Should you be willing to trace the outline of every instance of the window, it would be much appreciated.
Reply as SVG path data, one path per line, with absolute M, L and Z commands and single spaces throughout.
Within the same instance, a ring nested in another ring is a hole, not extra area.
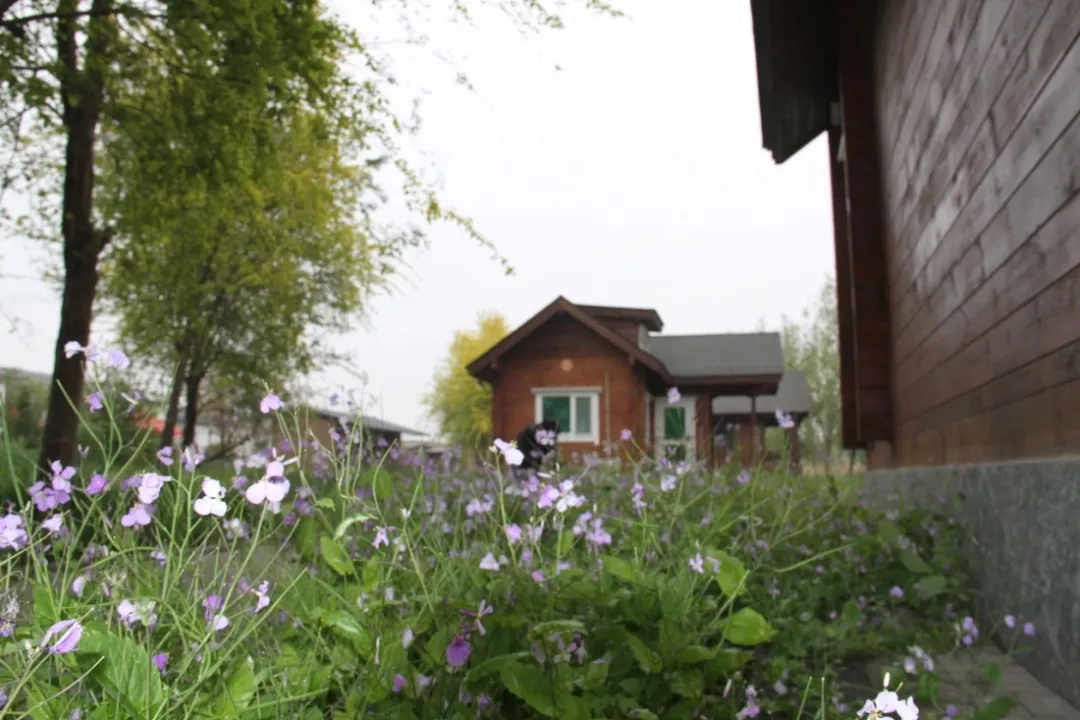
M 599 442 L 599 392 L 591 389 L 550 389 L 536 390 L 536 423 L 548 419 L 557 420 L 560 428 L 559 441 L 576 442 Z
M 664 408 L 663 425 L 663 436 L 666 441 L 677 441 L 664 443 L 664 455 L 670 462 L 680 462 L 685 460 L 687 455 L 687 447 L 684 441 L 686 437 L 686 408 L 681 406 L 670 406 Z
M 664 439 L 669 440 L 683 440 L 686 436 L 686 408 L 679 406 L 664 407 Z

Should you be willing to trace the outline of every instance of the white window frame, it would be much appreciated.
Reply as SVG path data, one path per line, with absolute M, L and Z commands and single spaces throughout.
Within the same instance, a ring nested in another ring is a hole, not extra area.
M 599 444 L 600 438 L 600 405 L 601 387 L 558 387 L 556 388 L 533 388 L 535 423 L 543 422 L 543 398 L 548 397 L 569 397 L 571 405 L 571 429 L 559 429 L 558 442 Z M 589 397 L 591 402 L 591 432 L 586 434 L 572 433 L 576 424 L 576 399 L 581 397 Z

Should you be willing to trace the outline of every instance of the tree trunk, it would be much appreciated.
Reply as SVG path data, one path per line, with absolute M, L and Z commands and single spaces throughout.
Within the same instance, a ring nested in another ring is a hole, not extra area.
M 184 448 L 194 445 L 195 443 L 199 388 L 203 377 L 200 375 L 189 374 L 186 384 L 186 397 L 185 420 L 182 444 Z
M 94 151 L 104 84 L 102 73 L 108 48 L 107 14 L 111 8 L 111 0 L 93 0 L 83 71 L 79 70 L 77 40 L 77 0 L 60 0 L 55 34 L 60 67 L 60 91 L 66 143 L 61 214 L 61 231 L 65 276 L 58 336 L 54 351 L 54 368 L 39 460 L 39 474 L 47 478 L 52 460 L 69 466 L 75 458 L 79 425 L 78 406 L 81 402 L 85 379 L 83 358 L 78 355 L 68 358 L 63 347 L 73 341 L 85 346 L 89 341 L 93 306 L 98 278 L 98 259 L 108 240 L 108 234 L 95 230 L 93 223 Z
M 180 357 L 170 388 L 170 393 L 159 446 L 160 448 L 171 447 L 173 443 L 173 438 L 178 418 L 180 397 L 183 391 L 188 365 L 189 348 L 190 344 L 185 340 L 180 347 Z

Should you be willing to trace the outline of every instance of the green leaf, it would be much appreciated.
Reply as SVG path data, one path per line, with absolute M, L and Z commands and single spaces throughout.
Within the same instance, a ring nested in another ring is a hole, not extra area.
M 477 664 L 470 669 L 467 675 L 467 681 L 473 682 L 498 672 L 506 665 L 517 660 L 526 659 L 532 656 L 532 652 L 522 651 L 489 658 Z
M 44 630 L 58 622 L 58 616 L 52 595 L 51 589 L 46 585 L 34 583 L 31 591 L 33 606 L 34 617 L 40 629 Z
M 558 551 L 560 556 L 565 556 L 569 554 L 574 544 L 575 536 L 570 532 L 564 531 L 559 535 L 558 546 Z
M 741 592 L 746 580 L 748 573 L 743 563 L 737 558 L 724 551 L 710 548 L 707 552 L 707 557 L 712 558 L 720 562 L 715 577 L 716 581 L 724 595 L 730 598 Z M 706 567 L 711 568 L 712 564 L 707 561 Z
M 610 667 L 610 662 L 598 662 L 594 661 L 586 665 L 584 672 L 577 681 L 580 687 L 585 690 L 594 690 L 604 686 L 608 678 Z
M 665 710 L 662 716 L 662 720 L 694 720 L 697 716 L 696 710 L 697 702 L 687 699 L 683 699 Z
M 671 691 L 687 699 L 696 700 L 700 698 L 704 691 L 705 683 L 704 678 L 701 672 L 695 669 L 683 669 L 675 672 L 671 680 Z
M 999 720 L 1006 717 L 1013 709 L 1017 707 L 1017 703 L 1012 699 L 1004 697 L 999 697 L 993 699 L 974 713 L 971 720 Z
M 662 660 L 655 652 L 648 648 L 642 640 L 632 633 L 626 634 L 626 640 L 634 657 L 643 671 L 647 673 L 655 673 L 660 672 L 663 668 Z
M 683 620 L 690 608 L 693 581 L 686 573 L 673 578 L 657 577 L 657 589 L 663 618 L 672 623 L 678 624 Z
M 628 715 L 636 720 L 659 720 L 656 714 L 644 708 L 637 708 L 629 711 Z
M 726 676 L 738 671 L 745 667 L 753 657 L 753 653 L 726 646 L 717 648 L 716 658 L 709 662 L 709 667 L 711 675 Z
M 370 631 L 359 623 L 353 615 L 341 610 L 330 610 L 322 613 L 320 617 L 321 622 L 341 636 L 351 640 L 361 648 L 372 646 L 372 639 Z
M 370 705 L 375 705 L 381 702 L 390 696 L 391 690 L 387 683 L 373 679 L 363 685 L 363 699 Z M 361 713 L 356 713 L 351 717 L 356 717 Z
M 378 502 L 382 502 L 388 499 L 392 493 L 393 489 L 392 477 L 389 471 L 380 467 L 372 467 L 365 471 L 362 476 L 361 481 L 367 486 L 371 488 L 374 498 Z
M 362 578 L 362 586 L 365 593 L 370 593 L 377 589 L 382 584 L 383 570 L 382 559 L 376 554 L 366 562 L 363 569 Z
M 297 550 L 304 559 L 308 561 L 314 560 L 317 534 L 317 530 L 315 519 L 310 516 L 303 516 L 298 520 L 295 531 L 293 535 L 293 540 Z
M 145 648 L 129 638 L 87 628 L 83 634 L 76 651 L 81 667 L 85 670 L 93 669 L 90 674 L 100 682 L 108 694 L 113 695 L 136 717 L 155 717 L 168 698 L 159 673 Z
M 899 528 L 895 521 L 884 519 L 877 523 L 875 535 L 887 544 L 892 541 L 901 534 Z
M 558 717 L 562 720 L 588 720 L 591 716 L 588 704 L 585 699 L 568 692 L 559 693 L 557 703 Z
M 620 558 L 608 555 L 602 555 L 603 571 L 623 581 L 635 584 L 645 584 L 643 578 L 637 568 L 630 563 Z
M 348 517 L 341 521 L 335 531 L 333 538 L 335 541 L 341 539 L 352 525 L 359 522 L 365 522 L 373 518 L 369 515 L 362 513 L 358 513 Z
M 319 664 L 314 667 L 307 679 L 307 685 L 306 690 L 310 693 L 316 693 L 323 692 L 329 687 L 331 678 L 333 671 L 333 666 L 328 664 Z
M 500 671 L 500 679 L 507 690 L 541 714 L 548 717 L 558 717 L 559 712 L 552 700 L 554 696 L 549 681 L 538 669 L 531 665 L 524 665 L 520 663 L 511 663 L 504 666 Z
M 676 656 L 677 661 L 684 664 L 695 664 L 712 660 L 716 655 L 715 651 L 709 648 L 699 645 L 690 645 L 679 650 Z
M 929 575 L 934 572 L 933 568 L 920 558 L 918 554 L 910 550 L 904 549 L 897 552 L 898 557 L 902 564 L 912 573 L 924 575 Z
M 61 720 L 59 708 L 55 708 L 55 701 L 49 699 L 63 696 L 62 691 L 54 689 L 47 684 L 35 684 L 27 689 L 27 712 L 32 720 Z M 116 708 L 109 708 L 107 704 L 102 703 L 98 706 L 107 710 Z
M 987 662 L 982 664 L 981 669 L 983 676 L 991 686 L 996 686 L 1001 682 L 1002 676 L 1002 668 L 1000 664 L 993 662 Z
M 946 590 L 947 586 L 947 577 L 940 575 L 929 575 L 919 580 L 916 587 L 916 592 L 921 599 L 930 599 L 940 594 Z
M 843 606 L 840 618 L 841 621 L 852 627 L 856 626 L 862 617 L 862 612 L 856 600 L 847 600 Z
M 323 535 L 320 539 L 320 547 L 323 558 L 332 569 L 340 575 L 345 576 L 353 574 L 355 570 L 352 560 L 343 548 L 332 539 Z
M 743 646 L 754 646 L 768 642 L 775 636 L 776 631 L 765 619 L 761 614 L 751 608 L 743 608 L 730 616 L 724 623 L 724 639 L 733 644 Z
M 216 717 L 232 719 L 240 716 L 250 705 L 254 697 L 257 683 L 254 671 L 254 665 L 251 657 L 246 657 L 236 666 L 226 682 L 226 693 L 219 699 L 216 709 Z
M 430 663 L 437 667 L 443 667 L 445 663 L 445 651 L 451 640 L 455 630 L 453 627 L 444 627 L 437 631 L 429 640 L 425 646 L 425 654 Z
M 565 633 L 579 633 L 583 635 L 587 634 L 587 630 L 585 625 L 579 621 L 570 619 L 555 620 L 538 623 L 531 628 L 530 635 L 541 637 L 546 637 L 554 633 L 564 634 Z

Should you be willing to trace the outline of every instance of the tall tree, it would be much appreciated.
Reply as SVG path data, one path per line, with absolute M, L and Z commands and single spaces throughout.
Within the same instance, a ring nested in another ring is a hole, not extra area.
M 827 473 L 842 452 L 839 355 L 836 287 L 833 278 L 828 278 L 821 289 L 815 303 L 803 311 L 800 323 L 785 316 L 782 323 L 781 336 L 785 365 L 790 368 L 800 370 L 806 375 L 811 401 L 810 415 L 800 428 L 800 440 L 804 449 L 804 457 L 823 463 Z
M 107 208 L 118 233 L 132 238 L 110 254 L 104 284 L 107 307 L 119 320 L 120 335 L 141 354 L 176 369 L 166 416 L 166 431 L 174 425 L 182 393 L 185 410 L 184 445 L 193 443 L 201 383 L 211 373 L 220 384 L 283 385 L 293 374 L 308 371 L 322 358 L 318 332 L 344 330 L 363 309 L 365 297 L 392 269 L 392 260 L 411 243 L 411 235 L 375 233 L 359 211 L 372 184 L 365 166 L 348 163 L 342 155 L 346 145 L 322 116 L 307 110 L 288 112 L 251 112 L 247 123 L 236 121 L 234 112 L 218 129 L 211 122 L 185 128 L 179 122 L 163 137 L 164 150 L 150 151 L 151 143 L 132 143 L 109 171 Z M 208 144 L 218 149 L 220 181 L 183 171 L 191 153 L 202 153 Z M 209 104 L 237 107 L 252 86 L 220 83 L 215 94 L 203 95 Z M 190 99 L 170 94 L 161 104 L 186 117 Z M 171 443 L 171 432 L 165 432 L 162 444 Z
M 74 458 L 78 417 L 71 405 L 80 403 L 85 376 L 81 357 L 64 352 L 69 342 L 88 344 L 101 257 L 114 235 L 95 207 L 96 155 L 103 141 L 99 131 L 102 118 L 124 118 L 116 127 L 123 133 L 158 121 L 153 114 L 124 113 L 124 103 L 147 77 L 144 69 L 171 65 L 179 82 L 201 83 L 224 58 L 261 82 L 267 109 L 285 109 L 293 103 L 326 107 L 363 98 L 361 117 L 338 113 L 340 122 L 352 122 L 380 140 L 388 165 L 402 172 L 409 207 L 428 221 L 449 220 L 486 244 L 465 216 L 443 208 L 405 160 L 397 139 L 411 127 L 393 115 L 387 92 L 396 81 L 372 48 L 328 14 L 317 0 L 0 0 L 0 130 L 4 144 L 22 161 L 1 180 L 5 190 L 16 177 L 40 189 L 54 182 L 49 169 L 60 167 L 61 195 L 54 214 L 62 245 L 63 281 L 60 326 L 54 353 L 54 370 L 40 462 L 44 474 L 51 459 L 67 463 Z M 502 0 L 497 4 L 518 23 L 536 27 L 560 28 L 559 0 Z M 351 55 L 358 55 L 367 74 L 356 82 L 346 82 L 342 63 Z M 448 0 L 447 5 L 467 18 L 467 2 Z M 586 7 L 612 13 L 601 0 L 581 0 Z M 182 40 L 190 52 L 175 52 Z
M 456 331 L 446 356 L 435 372 L 432 389 L 423 399 L 424 405 L 439 424 L 440 430 L 447 440 L 470 451 L 490 445 L 492 432 L 492 392 L 490 386 L 476 380 L 466 370 L 467 365 L 504 338 L 510 332 L 505 316 L 493 311 L 480 314 L 476 329 Z

